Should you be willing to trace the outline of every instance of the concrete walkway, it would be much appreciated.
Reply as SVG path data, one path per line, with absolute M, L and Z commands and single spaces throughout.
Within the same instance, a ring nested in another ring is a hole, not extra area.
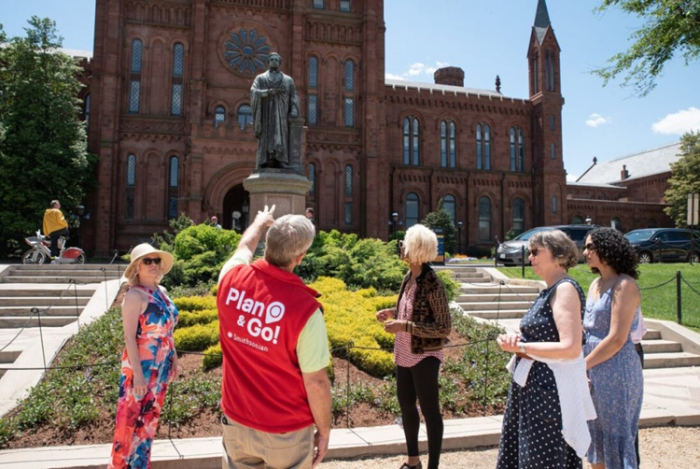
M 640 426 L 679 425 L 700 425 L 700 367 L 677 368 L 644 370 L 645 392 Z M 27 469 L 66 468 L 105 468 L 112 445 L 100 445 L 30 448 L 4 451 L 0 452 L 0 468 Z M 403 431 L 398 425 L 390 426 L 332 430 L 329 458 L 346 458 L 382 454 L 399 454 L 405 451 Z M 154 443 L 152 469 L 221 468 L 221 437 L 174 440 L 159 440 Z M 497 445 L 500 437 L 502 416 L 445 420 L 444 450 L 463 449 Z M 424 429 L 421 429 L 421 443 L 422 451 L 426 450 Z

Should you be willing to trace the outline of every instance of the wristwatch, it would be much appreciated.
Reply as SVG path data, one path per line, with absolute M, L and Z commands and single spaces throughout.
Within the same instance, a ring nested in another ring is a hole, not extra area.
M 527 353 L 525 349 L 524 344 L 523 342 L 519 342 L 518 345 L 519 350 L 521 354 L 526 355 L 527 355 Z

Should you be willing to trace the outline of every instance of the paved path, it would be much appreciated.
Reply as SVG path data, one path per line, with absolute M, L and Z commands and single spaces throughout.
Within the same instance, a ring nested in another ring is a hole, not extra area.
M 687 426 L 700 426 L 700 367 L 644 370 L 645 382 L 645 393 L 640 426 L 678 425 Z M 4 451 L 0 452 L 0 468 L 27 469 L 62 468 L 85 468 L 104 467 L 111 449 L 110 445 L 79 446 L 36 448 Z M 405 448 L 402 429 L 395 425 L 380 427 L 332 430 L 330 458 L 355 458 L 365 455 L 379 455 L 402 454 Z M 185 440 L 159 440 L 155 442 L 153 452 L 153 469 L 220 468 L 221 438 L 198 438 Z M 497 445 L 500 437 L 501 416 L 446 420 L 444 450 L 477 448 Z M 422 449 L 425 452 L 425 431 L 421 429 Z M 351 466 L 334 466 L 339 468 L 354 467 L 366 469 L 365 465 Z

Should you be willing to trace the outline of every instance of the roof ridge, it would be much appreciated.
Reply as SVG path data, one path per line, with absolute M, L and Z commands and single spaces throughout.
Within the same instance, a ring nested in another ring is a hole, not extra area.
M 619 161 L 643 154 L 677 145 L 680 145 L 681 141 L 680 140 L 673 143 L 663 145 L 656 147 L 651 148 L 622 156 L 612 160 L 600 164 L 606 164 L 614 162 Z

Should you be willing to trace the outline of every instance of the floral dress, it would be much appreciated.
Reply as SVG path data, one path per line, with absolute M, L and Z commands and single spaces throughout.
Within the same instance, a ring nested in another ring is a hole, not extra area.
M 123 353 L 113 448 L 109 468 L 120 469 L 124 468 L 133 469 L 151 468 L 150 453 L 166 394 L 175 348 L 173 337 L 173 332 L 178 320 L 178 310 L 163 291 L 149 289 L 140 285 L 132 286 L 147 293 L 149 299 L 147 309 L 140 315 L 136 337 L 141 365 L 147 385 L 146 394 L 138 399 L 133 390 L 133 369 L 125 349 Z

